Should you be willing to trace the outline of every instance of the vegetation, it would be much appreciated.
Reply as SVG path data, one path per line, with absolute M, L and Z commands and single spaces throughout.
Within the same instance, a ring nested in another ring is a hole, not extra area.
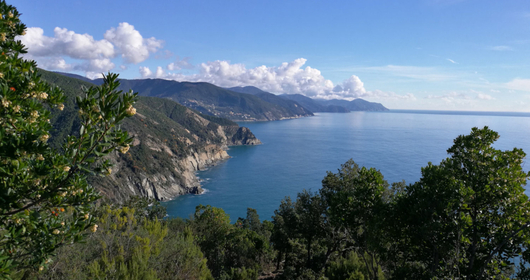
M 300 114 L 299 110 L 294 111 L 286 107 L 271 103 L 267 100 L 263 100 L 256 96 L 232 91 L 228 89 L 221 88 L 211 84 L 202 82 L 196 83 L 171 81 L 159 79 L 145 79 L 141 80 L 121 80 L 122 88 L 132 88 L 143 96 L 150 96 L 171 99 L 187 107 L 192 108 L 206 115 L 212 115 L 238 121 L 263 120 L 276 120 L 295 117 Z M 303 115 L 312 115 L 308 111 Z M 94 83 L 99 83 L 99 80 L 95 80 Z
M 88 179 L 91 184 L 103 193 L 105 197 L 114 201 L 125 202 L 130 195 L 147 194 L 142 182 L 146 178 L 163 177 L 167 179 L 157 180 L 156 187 L 157 191 L 150 194 L 158 199 L 168 199 L 180 194 L 197 191 L 186 180 L 186 176 L 193 176 L 195 170 L 189 170 L 188 174 L 183 174 L 187 168 L 185 159 L 195 153 L 217 152 L 227 145 L 234 145 L 233 136 L 237 136 L 239 126 L 230 120 L 202 114 L 194 110 L 183 106 L 173 101 L 156 97 L 145 97 L 139 96 L 136 104 L 137 114 L 123 121 L 120 127 L 136 137 L 127 154 L 111 153 L 108 158 L 116 167 L 116 172 L 105 178 L 93 177 Z M 80 124 L 75 101 L 82 87 L 89 87 L 95 84 L 59 74 L 39 69 L 38 72 L 44 80 L 63 89 L 65 94 L 65 107 L 63 111 L 55 110 L 50 121 L 53 125 L 50 142 L 52 146 L 60 147 L 61 141 L 67 135 L 74 134 L 79 130 Z M 133 191 L 127 186 L 133 186 Z
M 102 157 L 117 149 L 126 152 L 132 139 L 117 126 L 122 120 L 135 113 L 134 103 L 136 95 L 131 92 L 123 93 L 117 90 L 117 75 L 108 74 L 100 87 L 92 87 L 85 90 L 83 96 L 77 96 L 80 128 L 75 134 L 62 139 L 61 152 L 47 144 L 50 137 L 50 109 L 63 110 L 65 97 L 61 89 L 48 85 L 37 73 L 36 62 L 22 59 L 20 55 L 26 52 L 20 41 L 15 41 L 15 36 L 24 34 L 26 27 L 20 22 L 18 10 L 1 0 L 0 5 L 0 47 L 2 51 L 0 57 L 0 252 L 0 278 L 6 278 L 13 273 L 25 276 L 32 271 L 45 269 L 49 264 L 51 256 L 57 248 L 65 244 L 79 242 L 86 229 L 96 232 L 98 226 L 93 219 L 91 205 L 99 198 L 99 194 L 87 184 L 87 174 L 105 175 L 111 173 L 111 166 L 108 160 L 102 161 Z
M 50 265 L 40 273 L 32 272 L 33 279 L 270 279 L 505 279 L 513 278 L 528 279 L 529 211 L 528 199 L 523 188 L 529 175 L 522 171 L 521 164 L 524 154 L 521 150 L 501 151 L 490 147 L 499 135 L 486 127 L 482 129 L 474 128 L 470 135 L 459 136 L 448 151 L 451 156 L 437 165 L 430 164 L 422 170 L 422 178 L 416 183 L 407 185 L 403 182 L 388 184 L 379 171 L 358 166 L 351 160 L 342 165 L 336 174 L 329 171 L 319 192 L 302 191 L 294 201 L 286 196 L 270 221 L 261 221 L 257 212 L 249 207 L 246 217 L 232 223 L 222 209 L 199 205 L 190 220 L 165 218 L 165 209 L 155 202 L 136 197 L 121 205 L 102 205 L 92 210 L 100 225 L 98 231 L 90 235 L 85 244 L 76 244 L 60 248 Z
M 174 145 L 195 145 L 223 140 L 210 136 L 222 126 L 232 122 L 212 117 L 202 117 L 183 107 L 153 98 L 142 98 L 137 105 L 147 114 L 125 120 L 136 113 L 134 93 L 118 91 L 117 75 L 108 74 L 100 87 L 89 87 L 71 103 L 58 87 L 52 87 L 39 76 L 35 63 L 18 57 L 25 49 L 15 38 L 26 30 L 15 8 L 1 1 L 0 6 L 0 63 L 0 278 L 23 279 L 505 279 L 513 278 L 530 279 L 529 261 L 530 257 L 530 203 L 523 189 L 530 174 L 523 171 L 522 162 L 526 155 L 521 149 L 502 151 L 491 147 L 500 136 L 488 128 L 473 128 L 470 134 L 459 136 L 447 151 L 450 156 L 438 165 L 427 164 L 418 182 L 407 185 L 403 182 L 389 184 L 378 170 L 359 166 L 352 160 L 343 164 L 337 173 L 328 172 L 318 192 L 302 191 L 294 201 L 288 197 L 282 200 L 271 221 L 261 221 L 256 210 L 249 208 L 246 217 L 231 223 L 230 218 L 221 208 L 199 205 L 190 220 L 167 218 L 165 209 L 156 201 L 136 196 L 121 203 L 94 202 L 101 196 L 87 183 L 87 178 L 111 173 L 109 156 L 115 149 L 127 154 L 132 140 L 117 124 L 137 119 L 129 128 L 140 137 L 148 131 L 160 137 L 173 136 Z M 72 91 L 78 89 L 76 82 L 40 71 L 47 79 Z M 142 145 L 128 155 L 142 161 L 148 152 Z M 165 122 L 174 124 L 170 133 L 155 125 L 146 125 L 147 115 L 151 124 Z M 189 144 L 182 137 L 193 134 L 197 142 Z M 50 135 L 66 142 L 49 144 Z M 78 116 L 71 122 L 62 113 Z M 54 134 L 49 119 L 55 120 Z M 69 134 L 60 130 L 63 126 L 70 130 Z
M 281 96 L 267 92 L 261 90 L 255 87 L 251 86 L 245 87 L 233 87 L 228 89 L 232 91 L 242 93 L 251 94 L 258 97 L 264 101 L 274 104 L 278 105 L 287 109 L 297 115 L 304 116 L 313 116 L 313 113 L 306 108 L 295 101 L 284 98 Z

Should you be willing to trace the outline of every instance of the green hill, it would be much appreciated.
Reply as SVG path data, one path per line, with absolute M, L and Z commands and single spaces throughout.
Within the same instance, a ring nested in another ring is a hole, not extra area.
M 306 108 L 299 103 L 295 101 L 283 98 L 277 95 L 267 92 L 263 91 L 258 88 L 251 86 L 247 86 L 245 87 L 236 87 L 228 88 L 229 90 L 242 93 L 250 94 L 254 95 L 267 102 L 278 105 L 282 107 L 286 108 L 291 111 L 298 115 L 303 116 L 313 116 L 312 111 Z
M 203 192 L 194 172 L 229 157 L 225 150 L 230 145 L 255 145 L 261 143 L 248 129 L 240 127 L 232 121 L 218 117 L 205 115 L 170 100 L 153 97 L 140 97 L 136 104 L 137 114 L 122 123 L 122 127 L 135 138 L 129 153 L 124 155 L 116 152 L 109 157 L 115 165 L 112 175 L 104 178 L 90 178 L 91 183 L 98 188 L 108 197 L 115 200 L 123 200 L 131 195 L 140 195 L 165 200 L 181 194 Z M 40 69 L 41 78 L 63 89 L 67 97 L 64 111 L 54 110 L 51 121 L 53 125 L 52 136 L 52 145 L 58 148 L 67 135 L 77 133 L 79 126 L 78 112 L 74 100 L 76 95 L 82 94 L 82 87 L 91 87 L 91 83 Z
M 121 85 L 120 89 L 125 90 L 132 89 L 137 92 L 142 96 L 150 96 L 170 99 L 190 108 L 194 109 L 204 114 L 226 118 L 237 121 L 268 121 L 302 117 L 312 115 L 311 112 L 302 111 L 298 110 L 294 111 L 289 108 L 269 102 L 265 101 L 254 95 L 236 92 L 216 86 L 212 84 L 201 82 L 197 83 L 187 82 L 181 82 L 159 79 L 144 79 L 134 80 L 120 79 Z M 96 84 L 101 84 L 103 79 L 97 79 L 92 81 Z
M 281 94 L 280 97 L 298 102 L 300 104 L 313 112 L 323 112 L 344 113 L 351 112 L 344 107 L 335 105 L 326 105 L 322 104 L 317 100 L 310 98 L 300 94 Z
M 388 111 L 388 109 L 379 103 L 371 102 L 358 98 L 351 101 L 334 99 L 332 100 L 316 100 L 321 104 L 329 106 L 329 105 L 340 106 L 345 108 L 351 111 Z

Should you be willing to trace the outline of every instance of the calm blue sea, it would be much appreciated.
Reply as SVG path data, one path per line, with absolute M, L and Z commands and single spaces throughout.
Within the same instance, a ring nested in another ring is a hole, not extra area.
M 386 112 L 319 113 L 312 117 L 284 121 L 241 123 L 239 125 L 248 127 L 262 141 L 264 145 L 248 147 L 231 147 L 228 153 L 232 158 L 197 174 L 203 180 L 203 186 L 207 191 L 201 195 L 188 195 L 179 197 L 164 204 L 168 209 L 169 216 L 186 218 L 194 212 L 196 206 L 200 204 L 223 208 L 234 222 L 238 217 L 245 217 L 247 207 L 255 208 L 262 219 L 270 219 L 284 197 L 289 196 L 293 198 L 304 189 L 318 190 L 327 171 L 336 172 L 339 166 L 351 158 L 360 165 L 375 168 L 381 171 L 387 181 L 392 182 L 404 180 L 408 183 L 417 181 L 421 174 L 421 167 L 426 166 L 428 162 L 438 163 L 447 156 L 446 150 L 453 144 L 453 139 L 462 134 L 469 134 L 472 127 L 488 126 L 499 133 L 501 137 L 495 144 L 496 148 L 505 150 L 517 147 L 530 154 L 530 113 L 466 112 L 393 110 Z M 525 171 L 530 171 L 530 164 L 525 163 L 524 167 Z

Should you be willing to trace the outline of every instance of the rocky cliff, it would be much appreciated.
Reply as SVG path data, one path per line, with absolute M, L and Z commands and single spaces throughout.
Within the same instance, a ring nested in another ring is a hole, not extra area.
M 248 128 L 231 125 L 227 126 L 222 126 L 208 120 L 188 109 L 186 114 L 195 121 L 203 126 L 204 130 L 209 132 L 206 141 L 188 129 L 177 138 L 178 131 L 174 128 L 170 129 L 171 134 L 176 136 L 165 138 L 160 136 L 156 131 L 160 123 L 153 119 L 148 119 L 142 113 L 145 109 L 139 104 L 139 121 L 155 133 L 147 134 L 141 129 L 130 127 L 127 122 L 123 125 L 134 137 L 133 145 L 128 153 L 124 155 L 117 152 L 111 156 L 114 166 L 111 176 L 91 180 L 92 184 L 97 187 L 108 197 L 114 200 L 121 201 L 132 195 L 139 195 L 162 200 L 168 200 L 182 194 L 199 194 L 203 191 L 195 173 L 230 157 L 226 151 L 228 146 L 241 145 L 257 145 L 262 144 Z
M 179 195 L 191 193 L 196 194 L 203 192 L 195 172 L 229 158 L 226 149 L 233 145 L 257 145 L 261 143 L 248 128 L 241 127 L 229 120 L 213 116 L 204 115 L 170 100 L 154 97 L 140 97 L 136 104 L 137 114 L 123 121 L 122 126 L 134 140 L 128 153 L 124 154 L 116 152 L 108 156 L 114 165 L 111 175 L 106 177 L 90 177 L 89 182 L 107 198 L 116 201 L 122 201 L 133 195 L 145 196 L 161 200 L 167 200 Z M 52 138 L 58 147 L 65 136 L 79 131 L 79 123 L 76 106 L 74 100 L 82 85 L 87 87 L 94 86 L 83 81 L 40 70 L 43 79 L 62 88 L 67 96 L 64 111 L 55 111 L 51 120 L 53 125 Z

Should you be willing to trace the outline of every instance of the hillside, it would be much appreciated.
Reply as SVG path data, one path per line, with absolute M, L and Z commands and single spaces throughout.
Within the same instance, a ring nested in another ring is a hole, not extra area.
M 236 92 L 216 86 L 212 84 L 201 82 L 197 83 L 187 82 L 181 82 L 159 79 L 145 79 L 133 80 L 121 79 L 121 90 L 127 90 L 132 89 L 137 92 L 142 96 L 149 96 L 170 99 L 190 108 L 194 109 L 204 114 L 226 118 L 236 121 L 269 121 L 303 117 L 313 115 L 305 110 L 295 110 L 265 101 L 254 95 Z M 91 80 L 94 84 L 102 84 L 102 79 Z
M 229 145 L 255 145 L 261 143 L 250 131 L 229 120 L 212 116 L 204 115 L 170 100 L 153 97 L 140 97 L 136 104 L 137 114 L 122 123 L 122 127 L 135 137 L 130 151 L 126 154 L 113 153 L 109 158 L 115 165 L 111 176 L 103 178 L 98 177 L 90 178 L 91 183 L 108 197 L 114 200 L 122 201 L 130 195 L 139 195 L 164 200 L 186 193 L 202 193 L 201 188 L 195 172 L 219 161 L 229 158 L 225 150 Z M 79 121 L 74 100 L 75 96 L 81 93 L 81 86 L 89 87 L 94 84 L 46 71 L 40 70 L 41 77 L 50 83 L 61 87 L 67 96 L 64 111 L 55 110 L 51 120 L 53 125 L 52 136 L 52 145 L 58 147 L 68 134 L 75 134 L 79 128 Z
M 295 101 L 313 112 L 325 112 L 342 113 L 346 113 L 351 111 L 344 107 L 335 105 L 325 105 L 321 103 L 317 100 L 310 98 L 300 94 L 283 94 L 278 96 L 282 97 L 282 98 Z
M 277 95 L 267 92 L 263 91 L 258 88 L 251 86 L 244 87 L 237 87 L 227 88 L 230 90 L 236 92 L 254 95 L 267 102 L 281 106 L 299 115 L 304 116 L 311 116 L 313 115 L 312 111 L 306 108 L 306 107 L 295 101 L 283 98 Z
M 329 105 L 339 106 L 343 107 L 351 111 L 388 111 L 388 109 L 379 103 L 371 102 L 358 98 L 351 101 L 334 99 L 332 100 L 324 100 L 320 99 L 320 100 L 316 99 L 319 103 L 324 105 L 331 106 Z

